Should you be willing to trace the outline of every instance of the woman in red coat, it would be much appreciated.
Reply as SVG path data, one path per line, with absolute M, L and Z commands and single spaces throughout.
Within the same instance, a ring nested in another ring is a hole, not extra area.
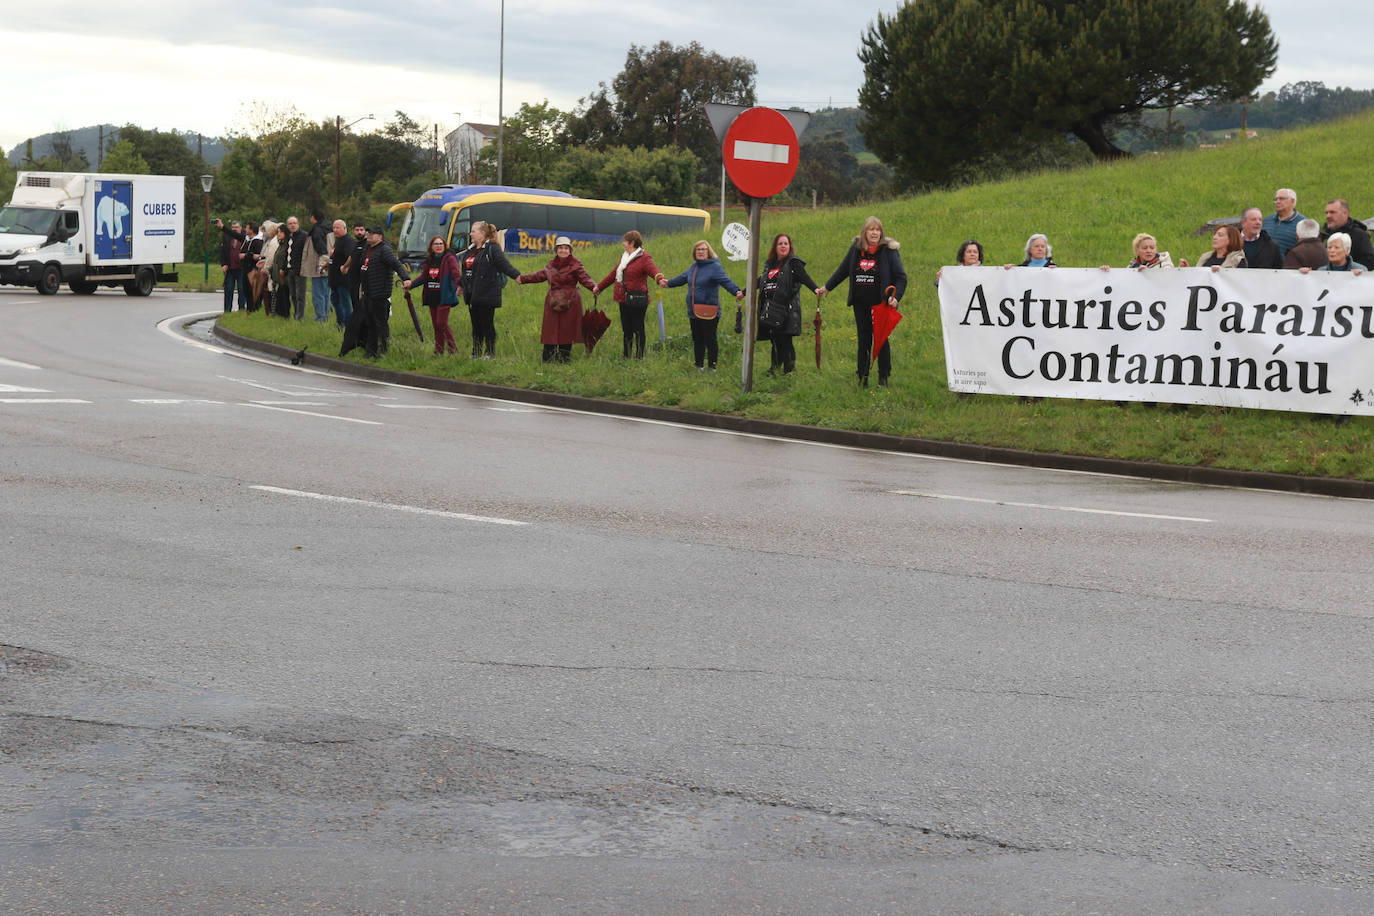
M 631 230 L 623 235 L 624 252 L 616 269 L 610 272 L 593 290 L 594 295 L 614 284 L 614 300 L 619 304 L 622 329 L 624 337 L 623 352 L 627 359 L 631 354 L 631 341 L 635 346 L 635 358 L 643 359 L 646 344 L 645 319 L 649 301 L 648 281 L 658 282 L 663 276 L 643 247 L 642 235 L 637 231 Z
M 548 282 L 550 288 L 545 300 L 541 336 L 544 362 L 559 362 L 566 363 L 570 361 L 572 344 L 582 342 L 581 322 L 583 312 L 579 284 L 590 290 L 594 289 L 594 282 L 578 258 L 572 255 L 571 239 L 561 235 L 555 242 L 555 257 L 540 271 L 519 276 L 516 283 L 523 284 Z

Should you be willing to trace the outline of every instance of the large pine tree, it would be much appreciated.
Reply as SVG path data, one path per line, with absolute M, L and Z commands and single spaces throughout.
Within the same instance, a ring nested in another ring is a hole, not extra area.
M 1126 155 L 1111 141 L 1112 122 L 1147 108 L 1232 100 L 1250 94 L 1275 68 L 1278 48 L 1266 14 L 1243 0 L 1042 0 L 909 0 L 893 16 L 880 15 L 864 36 L 859 54 L 866 73 L 858 98 L 866 116 L 860 128 L 868 147 L 891 165 L 903 180 L 913 183 L 944 183 L 961 170 L 1031 140 L 1074 134 L 1100 159 Z

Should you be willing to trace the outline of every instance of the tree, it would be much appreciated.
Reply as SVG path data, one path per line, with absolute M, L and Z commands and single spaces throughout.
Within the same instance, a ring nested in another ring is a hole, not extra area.
M 567 148 L 566 127 L 568 114 L 550 105 L 547 99 L 539 105 L 522 104 L 517 113 L 505 121 L 502 179 L 505 185 L 538 188 L 549 187 L 549 176 L 552 169 L 562 157 Z M 496 184 L 497 148 L 491 144 L 480 151 L 476 169 L 480 182 Z
M 151 170 L 146 160 L 139 153 L 131 140 L 121 139 L 110 147 L 105 155 L 100 171 L 109 174 L 151 174 Z
M 1013 140 L 1042 142 L 1073 133 L 1101 160 L 1126 155 L 1111 140 L 1116 120 L 1147 108 L 1189 105 L 1246 96 L 1274 71 L 1278 49 L 1266 14 L 1243 0 L 1098 0 L 1094 4 L 1067 0 L 909 0 L 893 16 L 880 14 L 862 38 L 859 56 L 866 70 L 858 101 L 866 113 L 861 129 L 868 146 L 910 183 L 943 182 Z
M 692 151 L 670 148 L 657 149 L 614 147 L 599 151 L 577 146 L 569 151 L 551 171 L 551 184 L 576 196 L 599 199 L 631 200 L 643 203 L 679 206 L 694 206 L 696 201 L 696 177 L 700 162 Z
M 580 100 L 578 109 L 568 120 L 567 136 L 573 145 L 587 145 L 601 150 L 611 145 L 656 149 L 670 145 L 693 151 L 708 171 L 720 166 L 720 147 L 703 109 L 706 102 L 755 105 L 756 64 L 743 57 L 726 58 L 693 42 L 681 48 L 663 40 L 651 48 L 631 44 L 623 70 L 614 78 L 609 95 L 604 84 L 593 94 Z

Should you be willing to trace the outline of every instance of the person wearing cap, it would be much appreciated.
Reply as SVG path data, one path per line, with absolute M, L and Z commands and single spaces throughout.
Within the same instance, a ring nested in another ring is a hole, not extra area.
M 389 323 L 393 272 L 402 279 L 404 287 L 408 289 L 411 284 L 410 274 L 384 239 L 382 227 L 374 225 L 367 228 L 366 242 L 355 255 L 354 262 L 359 272 L 362 300 L 359 308 L 364 314 L 361 330 L 361 341 L 355 341 L 354 346 L 361 342 L 368 358 L 374 359 L 386 352 L 389 342 Z M 345 346 L 349 343 L 346 333 Z
M 573 343 L 582 343 L 582 302 L 579 285 L 591 290 L 596 285 L 580 260 L 572 254 L 572 242 L 568 236 L 558 236 L 555 242 L 555 256 L 539 271 L 518 276 L 517 284 L 549 283 L 549 290 L 545 299 L 541 335 L 544 362 L 569 363 Z

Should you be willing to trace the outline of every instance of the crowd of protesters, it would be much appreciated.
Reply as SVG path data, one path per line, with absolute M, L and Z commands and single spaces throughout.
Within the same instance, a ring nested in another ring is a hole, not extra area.
M 496 316 L 508 278 L 520 284 L 548 283 L 540 334 L 545 363 L 569 363 L 574 344 L 584 343 L 582 287 L 596 297 L 608 288 L 619 313 L 624 358 L 644 357 L 650 285 L 684 288 L 696 368 L 706 371 L 717 368 L 721 289 L 741 301 L 745 294 L 729 276 L 706 240 L 693 243 L 689 266 L 671 279 L 661 273 L 638 231 L 625 232 L 620 262 L 599 282 L 593 282 L 566 235 L 556 238 L 554 256 L 540 270 L 521 274 L 504 255 L 495 226 L 479 221 L 470 228 L 471 244 L 461 252 L 451 251 L 442 235 L 431 238 L 414 279 L 384 239 L 381 228 L 328 220 L 316 209 L 307 232 L 293 215 L 284 222 L 215 222 L 224 233 L 219 255 L 224 276 L 224 311 L 231 311 L 237 295 L 238 308 L 302 320 L 309 300 L 315 321 L 334 320 L 345 331 L 341 354 L 359 346 L 374 359 L 387 349 L 393 275 L 420 292 L 421 305 L 429 309 L 435 354 L 458 353 L 449 313 L 461 302 L 468 307 L 474 358 L 493 358 L 497 335 Z M 826 294 L 845 282 L 856 329 L 855 377 L 867 388 L 874 340 L 873 311 L 882 306 L 898 309 L 908 284 L 897 241 L 888 236 L 879 218 L 867 218 L 826 283 L 817 285 L 786 232 L 773 237 L 757 281 L 757 340 L 770 342 L 770 375 L 795 371 L 795 338 L 802 333 L 801 292 L 814 293 L 818 307 Z M 1275 211 L 1266 217 L 1260 207 L 1247 207 L 1237 220 L 1218 221 L 1207 248 L 1191 264 L 1216 271 L 1243 268 L 1344 271 L 1357 275 L 1374 268 L 1374 245 L 1364 224 L 1352 218 L 1345 199 L 1327 200 L 1321 224 L 1298 211 L 1296 192 L 1284 187 L 1275 193 Z M 1187 258 L 1174 259 L 1150 233 L 1135 235 L 1126 269 L 1142 270 L 1190 266 Z M 1050 239 L 1037 232 L 1025 241 L 1022 260 L 1003 267 L 1056 268 Z M 984 266 L 986 249 L 974 238 L 958 245 L 954 265 Z M 893 365 L 890 339 L 877 351 L 878 385 L 887 386 Z

